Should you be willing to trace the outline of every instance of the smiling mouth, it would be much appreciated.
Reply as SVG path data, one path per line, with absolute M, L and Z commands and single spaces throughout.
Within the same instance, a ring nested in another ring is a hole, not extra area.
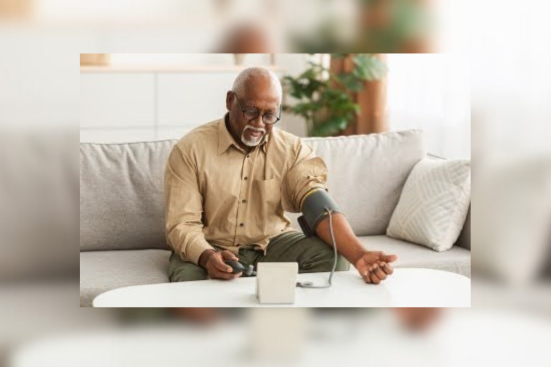
M 254 131 L 250 129 L 247 130 L 247 131 L 249 135 L 253 136 L 254 137 L 258 137 L 262 136 L 263 132 L 258 131 Z

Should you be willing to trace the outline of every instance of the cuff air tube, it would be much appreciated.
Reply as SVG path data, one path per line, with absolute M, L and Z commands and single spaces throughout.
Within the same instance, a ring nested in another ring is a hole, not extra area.
M 303 202 L 302 209 L 302 216 L 298 218 L 298 223 L 306 236 L 316 236 L 316 229 L 319 224 L 325 217 L 328 213 L 328 210 L 334 213 L 337 212 L 341 212 L 336 203 L 324 189 L 316 189 L 309 192 Z

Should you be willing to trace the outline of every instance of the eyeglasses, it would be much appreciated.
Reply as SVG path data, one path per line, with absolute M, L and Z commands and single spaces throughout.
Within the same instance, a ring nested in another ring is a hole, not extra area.
M 236 94 L 234 94 L 236 100 L 243 114 L 244 118 L 248 120 L 249 122 L 257 119 L 260 114 L 259 109 L 253 107 L 249 107 L 243 108 Z M 270 113 L 266 113 L 262 115 L 262 120 L 264 124 L 268 125 L 272 125 L 279 121 L 281 117 L 279 117 L 274 114 Z

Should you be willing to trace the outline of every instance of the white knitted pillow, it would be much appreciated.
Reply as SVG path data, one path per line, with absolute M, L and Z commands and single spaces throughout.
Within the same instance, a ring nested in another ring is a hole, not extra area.
M 437 251 L 449 250 L 457 240 L 466 218 L 469 209 L 471 188 L 470 177 L 470 160 L 438 160 L 426 158 L 417 163 L 408 177 L 397 206 L 393 213 L 390 223 L 387 229 L 387 236 L 404 240 L 426 246 Z

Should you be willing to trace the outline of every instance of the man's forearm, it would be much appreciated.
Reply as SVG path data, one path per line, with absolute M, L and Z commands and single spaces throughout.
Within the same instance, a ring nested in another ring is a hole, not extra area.
M 353 232 L 344 215 L 337 213 L 332 214 L 333 230 L 333 234 L 334 234 L 338 252 L 345 257 L 348 261 L 354 265 L 356 262 L 366 251 L 361 244 Z M 317 236 L 321 238 L 326 243 L 331 245 L 332 241 L 330 231 L 330 225 L 329 216 L 327 215 L 320 223 L 317 228 L 316 231 Z

